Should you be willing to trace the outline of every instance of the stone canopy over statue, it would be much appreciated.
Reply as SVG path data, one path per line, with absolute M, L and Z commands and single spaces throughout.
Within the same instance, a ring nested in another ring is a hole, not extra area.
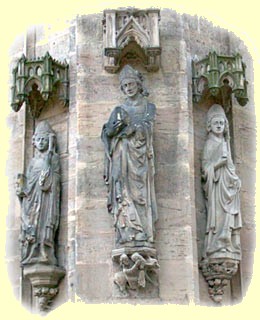
M 142 274 L 146 274 L 148 279 L 150 278 L 146 272 L 146 268 L 135 268 L 136 262 L 131 258 L 137 255 L 145 261 L 154 261 L 152 269 L 160 267 L 155 258 L 154 240 L 155 234 L 155 223 L 157 219 L 157 209 L 154 186 L 154 162 L 153 139 L 153 124 L 155 116 L 155 105 L 148 102 L 145 98 L 148 94 L 143 85 L 143 79 L 142 74 L 127 64 L 122 70 L 120 74 L 120 83 L 121 89 L 126 96 L 125 102 L 113 110 L 108 121 L 103 127 L 102 134 L 102 138 L 105 148 L 105 169 L 104 176 L 105 182 L 108 186 L 108 212 L 113 215 L 116 234 L 116 250 L 114 250 L 115 255 L 121 261 L 126 252 L 129 256 L 129 269 L 123 267 L 123 271 L 135 269 L 137 279 Z M 125 291 L 119 284 L 118 280 L 119 274 L 115 275 L 115 283 L 119 285 L 121 292 Z

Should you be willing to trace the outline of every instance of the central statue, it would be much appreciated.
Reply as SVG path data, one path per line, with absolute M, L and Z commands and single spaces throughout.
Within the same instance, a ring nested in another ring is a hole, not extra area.
M 153 247 L 155 229 L 154 225 L 157 219 L 157 210 L 154 187 L 154 172 L 153 131 L 153 125 L 156 108 L 154 104 L 150 103 L 146 100 L 147 92 L 143 85 L 143 79 L 142 74 L 127 64 L 122 70 L 119 77 L 121 89 L 126 96 L 125 102 L 113 110 L 108 121 L 103 127 L 102 134 L 102 138 L 105 148 L 105 167 L 104 178 L 105 182 L 108 186 L 108 201 L 107 205 L 109 213 L 113 215 L 116 234 L 116 247 Z

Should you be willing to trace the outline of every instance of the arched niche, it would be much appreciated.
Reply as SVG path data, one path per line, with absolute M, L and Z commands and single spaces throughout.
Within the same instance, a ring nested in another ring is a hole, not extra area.
M 62 102 L 64 106 L 68 106 L 69 96 L 68 90 L 69 86 L 68 71 L 68 64 L 66 62 L 61 63 L 51 57 L 47 51 L 45 56 L 31 60 L 27 59 L 24 55 L 18 60 L 17 65 L 13 70 L 13 80 L 11 102 L 11 106 L 14 111 L 18 112 L 25 101 L 33 117 L 34 118 L 38 118 L 42 110 L 49 99 L 59 91 L 58 99 Z
M 139 60 L 147 71 L 157 71 L 160 66 L 160 58 L 161 50 L 159 38 L 159 22 L 160 18 L 158 9 L 141 10 L 133 9 L 129 9 L 125 10 L 105 10 L 103 19 L 104 33 L 103 41 L 104 43 L 104 67 L 107 72 L 112 73 L 116 73 L 122 66 L 127 56 L 132 60 L 132 65 L 136 64 L 135 60 Z

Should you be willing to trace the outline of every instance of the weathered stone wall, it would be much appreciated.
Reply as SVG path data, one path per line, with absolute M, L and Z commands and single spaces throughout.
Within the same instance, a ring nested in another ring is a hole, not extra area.
M 191 60 L 197 55 L 199 59 L 207 55 L 209 51 L 214 49 L 220 54 L 232 54 L 239 51 L 248 67 L 247 78 L 249 82 L 249 104 L 243 108 L 239 106 L 233 100 L 234 158 L 238 173 L 242 181 L 241 201 L 244 227 L 242 231 L 242 241 L 243 257 L 240 273 L 226 292 L 225 302 L 229 302 L 241 294 L 241 282 L 247 288 L 252 272 L 252 260 L 254 249 L 254 138 L 255 134 L 252 63 L 251 57 L 240 40 L 225 30 L 214 28 L 208 21 L 185 15 L 180 15 L 170 10 L 161 10 L 160 37 L 162 52 L 160 70 L 155 73 L 148 73 L 139 65 L 135 66 L 144 74 L 147 88 L 150 92 L 149 100 L 157 105 L 157 114 L 154 131 L 154 144 L 156 169 L 155 184 L 159 218 L 157 225 L 156 246 L 160 266 L 159 277 L 159 288 L 150 292 L 145 298 L 135 298 L 134 303 L 187 303 L 191 300 L 201 303 L 210 303 L 207 291 L 207 284 L 198 269 L 204 235 L 206 218 L 200 180 L 200 158 L 206 135 L 205 125 L 206 105 L 197 106 L 192 104 L 191 71 Z M 107 120 L 113 108 L 123 100 L 123 96 L 120 92 L 118 74 L 108 74 L 103 67 L 103 41 L 102 14 L 77 17 L 68 28 L 56 33 L 48 29 L 48 38 L 45 30 L 39 27 L 28 32 L 26 49 L 23 41 L 17 42 L 11 50 L 11 69 L 25 48 L 29 58 L 44 55 L 48 50 L 53 58 L 61 61 L 66 58 L 69 64 L 70 88 L 70 103 L 68 109 L 64 109 L 55 101 L 51 101 L 38 120 L 47 119 L 57 132 L 59 151 L 62 167 L 62 204 L 60 228 L 58 242 L 58 256 L 60 265 L 66 268 L 67 274 L 60 287 L 60 291 L 56 303 L 61 303 L 70 299 L 74 302 L 76 295 L 85 302 L 106 302 L 119 301 L 116 289 L 113 283 L 114 266 L 111 259 L 111 252 L 114 246 L 113 218 L 106 211 L 106 187 L 103 181 L 103 169 L 104 151 L 100 137 L 102 126 Z M 17 244 L 20 226 L 20 207 L 14 191 L 14 176 L 23 169 L 22 153 L 25 144 L 25 167 L 32 155 L 31 140 L 34 124 L 28 112 L 26 118 L 27 127 L 24 133 L 25 113 L 22 109 L 19 113 L 10 112 L 9 121 L 11 133 L 10 150 L 10 158 L 8 167 L 11 203 L 7 227 L 7 260 L 10 267 L 10 276 L 18 298 L 19 286 L 19 250 Z M 124 298 L 124 302 L 133 302 Z
M 16 198 L 15 191 L 16 174 L 23 171 L 23 154 L 24 114 L 22 113 L 16 114 L 12 112 L 7 119 L 7 123 L 10 129 L 11 136 L 9 150 L 9 158 L 7 162 L 6 170 L 9 178 L 8 183 L 9 198 L 10 204 L 6 224 L 6 262 L 13 288 L 15 297 L 19 299 L 20 293 L 20 253 L 18 244 L 18 240 L 20 231 L 20 205 Z M 16 41 L 15 45 L 10 49 L 10 76 L 12 73 L 12 69 L 17 61 L 23 53 L 24 40 L 23 37 L 19 37 Z M 10 79 L 10 87 L 11 85 L 11 77 Z

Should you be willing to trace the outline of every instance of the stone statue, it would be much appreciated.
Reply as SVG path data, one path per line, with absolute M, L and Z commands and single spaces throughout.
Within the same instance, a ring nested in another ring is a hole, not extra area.
M 207 116 L 207 125 L 208 137 L 204 147 L 202 162 L 202 177 L 206 203 L 207 215 L 207 221 L 204 248 L 200 265 L 203 274 L 208 284 L 208 289 L 209 295 L 214 302 L 220 303 L 224 292 L 224 288 L 232 277 L 237 271 L 240 259 L 241 261 L 240 231 L 242 224 L 241 218 L 239 193 L 241 185 L 240 179 L 236 174 L 234 165 L 232 160 L 230 147 L 229 124 L 222 106 L 215 104 L 209 109 Z
M 203 258 L 221 258 L 225 257 L 237 260 L 241 260 L 240 235 L 240 230 L 242 225 L 241 220 L 239 193 L 241 184 L 240 180 L 236 174 L 230 151 L 229 130 L 228 122 L 223 108 L 219 105 L 215 104 L 209 110 L 207 116 L 207 123 L 208 137 L 204 148 L 202 162 L 202 176 L 204 183 L 204 187 L 207 211 L 207 222 L 205 244 Z
M 22 251 L 21 264 L 24 265 L 40 263 L 51 265 L 57 265 L 55 254 L 55 245 L 54 241 L 56 232 L 59 224 L 60 206 L 60 166 L 59 157 L 56 151 L 56 135 L 50 126 L 47 121 L 41 121 L 38 125 L 33 136 L 32 142 L 35 149 L 35 154 L 30 163 L 25 177 L 20 174 L 17 183 L 16 192 L 22 203 L 21 232 L 20 238 L 22 245 Z
M 140 287 L 145 288 L 146 280 L 147 280 L 153 283 L 153 281 L 149 275 L 149 271 L 153 271 L 154 269 L 159 268 L 158 260 L 150 257 L 144 258 L 140 254 L 136 252 L 132 254 L 130 259 L 125 253 L 120 256 L 120 264 L 122 271 L 115 273 L 114 281 L 118 286 L 120 290 L 124 296 L 128 296 L 127 288 L 134 290 L 138 289 Z
M 102 134 L 102 138 L 105 148 L 105 168 L 104 177 L 105 181 L 108 186 L 108 210 L 114 217 L 114 224 L 116 231 L 116 241 L 117 247 L 124 246 L 152 246 L 154 241 L 154 225 L 157 219 L 157 210 L 154 187 L 154 164 L 153 141 L 153 123 L 155 115 L 155 105 L 146 101 L 147 92 L 143 85 L 143 79 L 140 73 L 127 64 L 122 70 L 120 74 L 120 81 L 121 89 L 126 96 L 125 102 L 121 105 L 116 107 L 111 114 L 109 120 L 103 127 Z

